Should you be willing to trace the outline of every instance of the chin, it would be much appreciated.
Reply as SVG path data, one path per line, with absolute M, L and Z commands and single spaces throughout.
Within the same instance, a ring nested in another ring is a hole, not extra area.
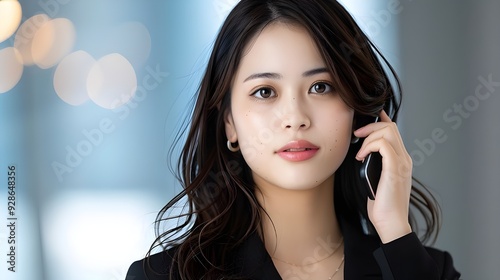
M 281 189 L 288 190 L 295 190 L 300 191 L 311 190 L 316 188 L 326 181 L 331 180 L 331 185 L 333 188 L 333 173 L 323 174 L 315 174 L 312 172 L 302 171 L 304 172 L 298 172 L 294 171 L 287 175 L 287 172 L 280 172 L 279 175 L 280 177 L 269 178 L 269 180 L 264 179 L 260 178 L 255 180 L 256 183 L 262 187 L 269 185 L 274 186 Z

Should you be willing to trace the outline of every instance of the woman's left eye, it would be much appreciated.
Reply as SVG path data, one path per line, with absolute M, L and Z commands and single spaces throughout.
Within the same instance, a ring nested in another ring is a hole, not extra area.
M 309 89 L 309 93 L 325 94 L 333 91 L 333 87 L 329 84 L 324 82 L 320 82 L 313 84 L 311 88 Z

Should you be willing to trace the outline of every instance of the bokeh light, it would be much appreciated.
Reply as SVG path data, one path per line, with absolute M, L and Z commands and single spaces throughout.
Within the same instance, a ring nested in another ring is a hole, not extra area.
M 65 57 L 58 65 L 54 74 L 54 81 L 53 79 L 54 88 L 58 96 L 65 102 L 73 106 L 81 105 L 89 99 L 87 91 L 87 78 L 91 69 L 96 62 L 96 60 L 88 53 L 80 50 L 72 53 Z
M 15 36 L 14 46 L 20 53 L 23 59 L 24 65 L 29 66 L 34 64 L 32 53 L 32 48 L 33 40 L 38 30 L 46 23 L 51 19 L 45 14 L 38 14 L 31 17 L 21 24 Z
M 57 18 L 47 22 L 40 27 L 33 38 L 31 51 L 34 63 L 43 69 L 51 68 L 62 60 L 72 50 L 76 37 L 74 25 L 71 21 L 65 18 Z
M 19 81 L 22 75 L 24 66 L 21 55 L 18 50 L 12 47 L 8 47 L 0 50 L 0 94 L 8 91 L 15 87 Z
M 4 0 L 0 2 L 0 43 L 12 36 L 19 26 L 22 16 L 22 10 L 21 6 L 17 0 Z
M 100 269 L 113 267 L 125 263 L 129 263 L 145 254 L 144 250 L 134 249 L 136 244 L 148 245 L 152 241 L 143 239 L 145 235 L 151 237 L 153 233 L 150 223 L 144 223 L 144 213 L 145 203 L 151 199 L 136 193 L 101 193 L 97 194 L 83 191 L 77 191 L 58 195 L 47 207 L 43 212 L 42 217 L 47 253 L 60 265 L 67 267 L 74 267 L 74 262 L 78 263 L 79 267 L 87 272 L 92 269 Z M 150 216 L 151 222 L 155 216 Z
M 105 56 L 98 60 L 91 69 L 87 81 L 87 88 L 90 99 L 98 105 L 107 109 L 114 109 L 128 102 L 134 95 L 137 88 L 137 77 L 134 69 L 130 62 L 123 56 L 117 53 L 113 53 Z

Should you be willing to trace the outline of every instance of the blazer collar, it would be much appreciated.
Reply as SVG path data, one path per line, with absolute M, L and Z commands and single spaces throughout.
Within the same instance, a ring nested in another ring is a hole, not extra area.
M 341 222 L 341 227 L 344 238 L 344 252 L 345 256 L 344 271 L 344 279 L 380 279 L 381 275 L 380 269 L 373 256 L 373 252 L 380 247 L 380 239 L 376 236 L 363 234 L 360 227 L 347 222 L 345 220 Z M 253 232 L 242 244 L 235 252 L 232 267 L 237 275 L 250 279 L 258 279 L 275 280 L 282 279 L 277 270 L 260 237 L 257 232 Z

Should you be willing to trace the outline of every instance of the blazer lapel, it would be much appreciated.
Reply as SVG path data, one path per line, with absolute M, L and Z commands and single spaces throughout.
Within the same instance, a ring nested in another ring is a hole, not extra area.
M 238 275 L 244 277 L 247 279 L 252 279 L 281 280 L 281 278 L 273 263 L 271 258 L 266 250 L 262 241 L 255 231 L 252 235 L 250 235 L 236 251 L 234 256 L 233 271 Z

